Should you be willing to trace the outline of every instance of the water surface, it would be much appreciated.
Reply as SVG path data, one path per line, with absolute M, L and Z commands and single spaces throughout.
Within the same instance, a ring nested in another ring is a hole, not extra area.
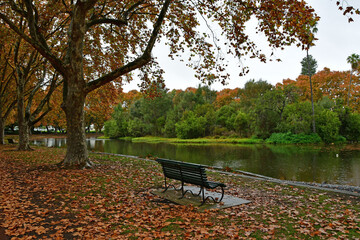
M 227 167 L 271 177 L 286 180 L 300 181 L 360 186 L 360 145 L 355 145 L 335 146 L 327 147 L 284 145 L 264 145 L 256 144 L 252 145 L 214 144 L 200 144 L 196 145 L 184 144 L 152 143 L 135 143 L 128 141 L 91 138 L 87 140 L 88 148 L 94 151 L 129 155 L 145 157 L 150 156 L 164 158 L 196 163 L 219 167 Z M 66 147 L 66 139 L 46 138 L 39 140 L 34 140 L 33 143 L 37 145 L 42 145 L 50 147 Z

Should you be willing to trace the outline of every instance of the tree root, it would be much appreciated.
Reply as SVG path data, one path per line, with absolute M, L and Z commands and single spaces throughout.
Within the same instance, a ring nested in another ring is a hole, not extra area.
M 65 159 L 64 160 L 57 164 L 56 163 L 57 167 L 64 169 L 91 169 L 95 167 L 95 164 L 91 161 L 88 159 L 87 159 L 84 161 L 69 161 Z

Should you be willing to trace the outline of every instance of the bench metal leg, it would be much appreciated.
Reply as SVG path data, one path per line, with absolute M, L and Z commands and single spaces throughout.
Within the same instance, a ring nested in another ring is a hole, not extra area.
M 192 191 L 188 189 L 189 190 L 187 190 L 183 192 L 182 191 L 182 196 L 178 199 L 180 199 L 184 198 L 185 194 L 189 192 L 194 196 L 200 196 L 200 195 L 202 191 L 201 188 L 199 192 L 199 193 L 196 194 L 192 192 Z
M 224 196 L 224 187 L 221 186 L 222 194 L 220 199 L 218 200 L 215 199 L 211 196 L 207 196 L 205 199 L 204 194 L 204 189 L 202 189 L 203 194 L 202 197 L 203 200 L 200 206 L 202 206 L 204 203 L 205 205 L 205 203 L 207 199 L 211 199 L 212 201 L 216 203 L 220 203 L 222 200 Z
M 163 192 L 162 190 L 163 193 L 167 191 L 168 188 L 166 180 L 166 176 L 164 179 L 165 184 L 165 188 Z
M 165 189 L 161 192 L 163 193 L 167 191 L 170 187 L 172 187 L 177 191 L 179 191 L 183 189 L 181 188 L 177 189 L 175 185 L 171 184 L 167 184 L 166 177 L 164 179 L 165 185 Z

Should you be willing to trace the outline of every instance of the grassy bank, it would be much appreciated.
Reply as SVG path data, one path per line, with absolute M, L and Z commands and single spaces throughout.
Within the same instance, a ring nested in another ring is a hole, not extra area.
M 129 137 L 121 138 L 119 139 L 135 142 L 157 143 L 163 142 L 166 143 L 191 143 L 198 144 L 202 143 L 206 144 L 207 143 L 211 144 L 222 143 L 243 144 L 257 144 L 265 142 L 261 139 L 243 138 L 204 138 L 188 139 L 172 138 L 158 137 L 148 136 L 146 137 L 137 137 L 133 138 Z M 101 137 L 104 138 L 106 137 Z
M 64 157 L 65 149 L 35 147 L 35 151 L 25 152 L 14 151 L 15 147 L 8 145 L 0 146 L 0 239 L 125 239 L 247 239 L 251 238 L 266 239 L 325 239 L 334 238 L 355 239 L 360 238 L 360 204 L 358 198 L 338 195 L 311 189 L 295 187 L 250 179 L 239 176 L 231 176 L 209 171 L 209 179 L 226 183 L 226 194 L 232 195 L 252 201 L 252 203 L 222 210 L 214 210 L 202 212 L 197 211 L 196 207 L 175 205 L 151 194 L 151 189 L 163 185 L 163 178 L 160 166 L 156 162 L 107 155 L 91 154 L 91 160 L 97 164 L 96 168 L 88 170 L 75 170 L 57 169 L 54 165 Z

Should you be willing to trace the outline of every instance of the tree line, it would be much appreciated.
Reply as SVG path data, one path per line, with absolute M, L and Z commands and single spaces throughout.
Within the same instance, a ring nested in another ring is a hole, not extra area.
M 282 141 L 294 134 L 305 142 L 327 142 L 358 141 L 360 137 L 360 119 L 359 108 L 360 86 L 359 77 L 352 75 L 351 103 L 347 105 L 348 89 L 343 86 L 348 86 L 350 79 L 349 72 L 332 71 L 326 68 L 313 75 L 313 82 L 315 117 L 317 129 L 314 135 L 312 127 L 312 108 L 310 100 L 310 86 L 306 75 L 301 75 L 295 80 L 287 79 L 275 86 L 263 80 L 251 80 L 246 83 L 243 88 L 229 89 L 218 91 L 211 90 L 208 86 L 200 86 L 196 88 L 189 88 L 184 91 L 178 90 L 158 90 L 158 97 L 152 98 L 133 91 L 128 94 L 123 92 L 123 100 L 115 107 L 110 120 L 105 123 L 105 135 L 111 138 L 149 136 L 156 136 L 185 138 L 214 137 L 255 137 L 277 142 Z M 291 141 L 298 141 L 296 137 Z

